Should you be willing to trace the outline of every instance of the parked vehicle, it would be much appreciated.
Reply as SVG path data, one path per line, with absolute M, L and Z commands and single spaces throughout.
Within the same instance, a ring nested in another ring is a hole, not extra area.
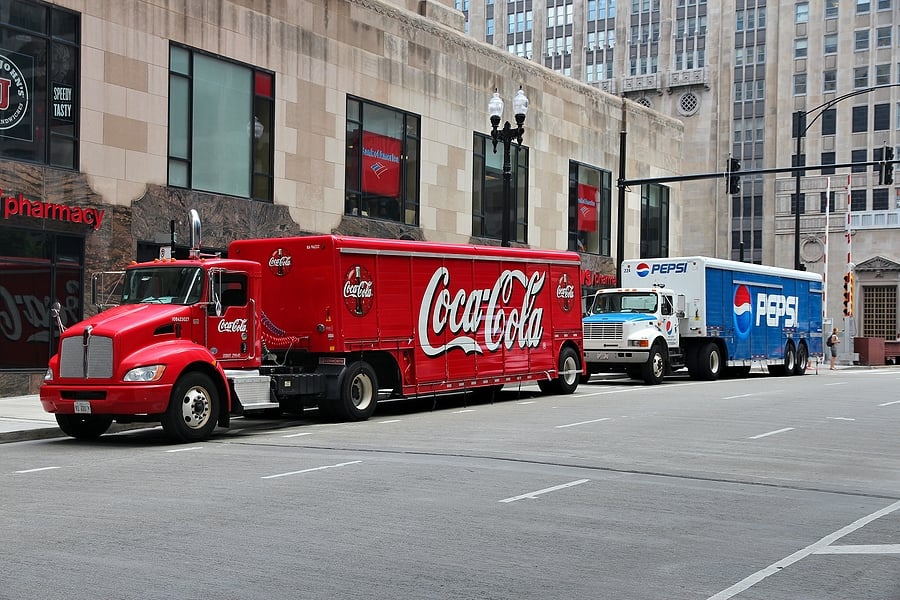
M 686 257 L 623 261 L 621 288 L 599 290 L 595 296 L 584 319 L 585 362 L 589 374 L 604 371 L 625 372 L 632 378 L 654 385 L 676 370 L 686 368 L 692 378 L 712 380 L 720 377 L 726 367 L 740 373 L 748 373 L 755 362 L 764 365 L 774 374 L 803 375 L 811 357 L 822 358 L 822 276 L 813 273 L 703 257 Z
M 228 258 L 202 256 L 199 251 L 200 217 L 192 210 L 192 253 L 188 260 L 164 260 L 132 265 L 124 271 L 121 303 L 65 330 L 40 390 L 42 405 L 56 417 L 65 434 L 86 439 L 102 435 L 113 421 L 158 421 L 176 441 L 205 440 L 217 425 L 228 426 L 230 415 L 252 410 L 300 410 L 309 404 L 338 419 L 359 420 L 370 418 L 379 400 L 471 390 L 493 393 L 506 384 L 535 381 L 546 391 L 572 393 L 583 373 L 578 254 L 566 252 L 331 236 L 238 240 L 228 246 Z

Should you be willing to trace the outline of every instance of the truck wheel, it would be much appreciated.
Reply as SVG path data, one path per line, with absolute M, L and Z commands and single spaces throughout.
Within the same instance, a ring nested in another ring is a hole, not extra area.
M 647 385 L 655 385 L 661 383 L 666 372 L 666 360 L 663 352 L 659 344 L 654 344 L 651 349 L 648 361 L 641 367 L 641 377 Z
M 363 361 L 358 361 L 346 367 L 341 374 L 339 382 L 340 399 L 333 405 L 338 414 L 346 420 L 359 421 L 368 419 L 374 412 L 376 406 L 378 389 L 377 377 L 371 366 Z
M 581 376 L 581 364 L 577 354 L 572 348 L 567 347 L 561 351 L 559 361 L 559 376 L 556 382 L 557 393 L 566 395 L 571 394 L 577 389 Z
M 804 375 L 807 369 L 809 360 L 808 347 L 802 342 L 798 347 L 796 355 L 796 363 L 793 375 Z
M 108 430 L 112 422 L 112 417 L 99 416 L 93 415 L 69 414 L 56 414 L 56 420 L 60 429 L 68 436 L 78 439 L 95 439 L 99 437 Z
M 697 358 L 697 371 L 699 378 L 706 380 L 715 380 L 719 378 L 723 369 L 723 360 L 721 350 L 715 343 L 711 342 L 702 347 Z
M 195 442 L 207 439 L 215 428 L 217 423 L 220 407 L 217 388 L 209 376 L 198 372 L 188 372 L 176 382 L 167 409 L 162 418 L 162 425 L 165 432 L 171 439 L 181 442 Z

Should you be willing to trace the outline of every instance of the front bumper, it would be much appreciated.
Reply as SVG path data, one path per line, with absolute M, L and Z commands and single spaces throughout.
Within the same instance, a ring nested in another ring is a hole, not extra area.
M 649 359 L 649 350 L 645 349 L 615 349 L 593 350 L 584 349 L 585 363 L 590 364 L 612 365 L 645 364 Z
M 120 415 L 157 414 L 165 412 L 171 393 L 172 385 L 156 384 L 150 385 L 138 383 L 133 384 L 95 385 L 68 385 L 60 383 L 45 383 L 40 388 L 40 400 L 45 411 L 49 413 L 64 414 L 75 414 L 75 402 L 90 402 L 90 414 Z

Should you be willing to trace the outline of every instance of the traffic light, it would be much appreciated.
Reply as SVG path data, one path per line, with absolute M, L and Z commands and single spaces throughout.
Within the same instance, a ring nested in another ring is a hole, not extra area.
M 739 173 L 741 166 L 741 162 L 735 158 L 731 158 L 729 161 L 727 188 L 727 192 L 732 195 L 739 194 L 741 190 L 741 181 Z
M 847 273 L 844 275 L 843 294 L 843 315 L 846 317 L 851 317 L 853 310 L 853 277 L 851 273 Z
M 883 173 L 883 185 L 891 185 L 893 182 L 893 174 L 894 146 L 887 146 L 884 150 L 883 158 L 884 162 L 882 171 Z

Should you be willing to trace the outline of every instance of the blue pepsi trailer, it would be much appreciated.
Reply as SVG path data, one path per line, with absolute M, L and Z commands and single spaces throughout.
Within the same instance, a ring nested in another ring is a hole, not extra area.
M 803 375 L 811 358 L 821 358 L 823 353 L 822 322 L 823 277 L 814 273 L 705 257 L 693 257 L 631 260 L 623 261 L 621 287 L 599 291 L 584 321 L 585 362 L 589 372 L 608 370 L 626 372 L 649 383 L 659 383 L 663 376 L 685 366 L 694 378 L 716 379 L 726 366 L 735 371 L 748 373 L 753 364 L 763 364 L 774 374 Z

